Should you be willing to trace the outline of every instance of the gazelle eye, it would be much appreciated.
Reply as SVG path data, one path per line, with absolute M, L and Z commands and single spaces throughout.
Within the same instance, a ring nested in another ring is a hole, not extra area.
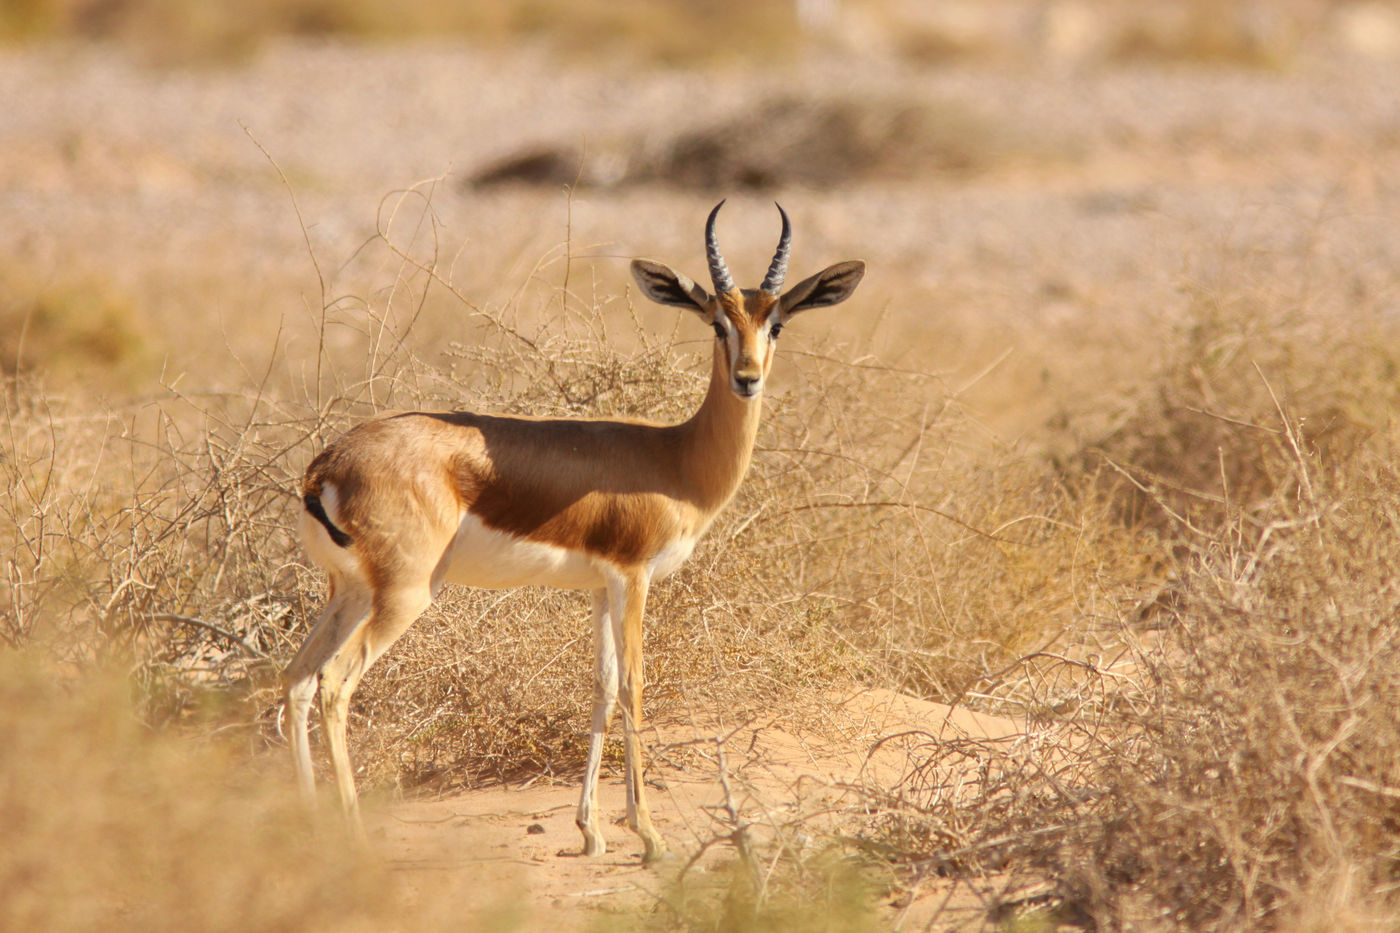
M 722 340 L 726 339 L 727 335 L 723 326 L 716 321 L 712 325 L 712 326 L 717 337 Z
M 775 340 L 778 338 L 783 326 L 781 323 L 775 323 L 770 330 L 770 339 Z

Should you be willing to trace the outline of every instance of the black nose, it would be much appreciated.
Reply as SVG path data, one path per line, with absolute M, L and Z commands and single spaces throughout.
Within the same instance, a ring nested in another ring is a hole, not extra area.
M 759 382 L 759 378 L 751 378 L 740 376 L 735 376 L 735 383 L 738 389 L 745 395 L 751 395 L 755 390 L 755 388 Z

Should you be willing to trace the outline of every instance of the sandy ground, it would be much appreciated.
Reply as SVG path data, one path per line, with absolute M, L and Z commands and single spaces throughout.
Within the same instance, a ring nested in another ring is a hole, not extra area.
M 773 842 L 799 853 L 812 844 L 819 828 L 837 823 L 842 813 L 864 805 L 859 787 L 894 787 L 905 772 L 908 761 L 898 741 L 876 747 L 879 741 L 915 729 L 941 739 L 961 738 L 996 743 L 1021 741 L 1028 731 L 1022 723 L 873 689 L 842 698 L 841 742 L 800 734 L 762 717 L 728 729 L 678 723 L 651 730 L 654 765 L 648 779 L 655 821 L 671 853 L 659 867 L 642 866 L 637 839 L 619 822 L 607 828 L 610 852 L 599 858 L 582 857 L 574 815 L 578 797 L 577 785 L 533 782 L 518 786 L 494 786 L 446 799 L 405 801 L 378 813 L 370 826 L 374 845 L 403 877 L 411 897 L 446 899 L 471 915 L 517 922 L 527 931 L 584 930 L 604 919 L 636 918 L 669 910 L 665 901 L 676 896 L 679 876 L 694 880 L 736 859 L 737 850 L 729 839 L 738 823 L 765 852 Z M 947 900 L 948 891 L 927 885 L 915 897 L 882 903 L 882 912 L 901 929 L 922 929 L 937 915 L 946 919 L 975 909 L 975 904 Z M 620 775 L 606 775 L 600 786 L 600 804 L 608 821 L 622 816 L 624 791 Z

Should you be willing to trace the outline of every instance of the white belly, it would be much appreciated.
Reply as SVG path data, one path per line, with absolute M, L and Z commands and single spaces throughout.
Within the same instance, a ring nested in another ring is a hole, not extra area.
M 659 580 L 669 575 L 681 566 L 689 557 L 693 550 L 696 543 L 696 538 L 679 538 L 665 546 L 650 563 L 650 579 Z
M 473 515 L 465 513 L 450 547 L 434 575 L 434 585 L 446 582 L 485 588 L 509 588 L 524 585 L 540 585 L 566 589 L 591 590 L 602 588 L 607 583 L 597 560 L 584 552 L 531 541 L 488 528 Z

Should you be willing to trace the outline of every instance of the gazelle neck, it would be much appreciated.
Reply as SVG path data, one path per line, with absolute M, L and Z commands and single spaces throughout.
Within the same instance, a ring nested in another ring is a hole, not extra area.
M 682 444 L 684 461 L 687 467 L 694 470 L 700 506 L 716 512 L 732 497 L 748 468 L 761 415 L 761 394 L 751 399 L 739 399 L 731 389 L 723 347 L 716 347 L 708 391 L 700 407 L 689 420 L 678 426 L 683 438 Z

